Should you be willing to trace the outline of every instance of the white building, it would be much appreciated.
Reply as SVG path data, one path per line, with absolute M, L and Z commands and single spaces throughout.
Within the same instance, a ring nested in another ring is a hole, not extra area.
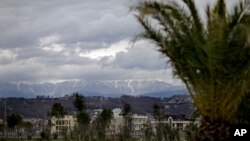
M 52 127 L 51 128 L 51 133 L 60 133 L 64 130 L 66 130 L 68 132 L 73 130 L 77 122 L 77 121 L 76 117 L 75 117 L 71 115 L 67 115 L 62 118 L 60 118 L 52 117 L 51 120 Z
M 134 114 L 131 117 L 132 127 L 131 131 L 131 135 L 136 136 L 143 135 L 143 130 L 144 126 L 147 122 L 148 120 L 148 116 L 145 116 Z M 124 124 L 124 120 L 122 114 L 121 116 L 122 110 L 120 108 L 117 108 L 113 109 L 113 111 L 114 117 L 111 123 L 112 128 L 113 126 L 114 133 L 120 133 Z
M 165 118 L 165 120 L 161 122 L 164 124 L 167 124 L 171 126 L 173 128 L 177 128 L 181 130 L 181 131 L 185 130 L 186 126 L 192 123 L 193 123 L 193 122 L 193 121 L 187 118 L 183 115 L 166 115 Z M 159 121 L 152 120 L 151 123 L 153 126 L 154 129 L 155 127 L 158 122 Z M 195 121 L 194 122 L 194 124 L 198 125 L 199 123 L 199 121 L 197 120 Z
M 144 128 L 148 120 L 148 118 L 149 117 L 145 116 L 135 114 L 133 115 L 132 116 L 132 126 L 131 135 L 136 136 L 140 136 L 144 134 Z
M 115 134 L 120 133 L 121 130 L 123 126 L 124 121 L 123 120 L 123 116 L 121 114 L 122 110 L 120 108 L 117 108 L 113 109 L 113 118 L 111 122 L 111 127 L 113 131 Z

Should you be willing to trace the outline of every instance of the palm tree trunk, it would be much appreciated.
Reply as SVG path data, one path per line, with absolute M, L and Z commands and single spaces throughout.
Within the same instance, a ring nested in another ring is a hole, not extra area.
M 229 139 L 229 126 L 228 122 L 226 122 L 219 120 L 213 121 L 213 122 L 209 120 L 205 119 L 203 119 L 200 124 L 200 128 L 198 130 L 196 134 L 196 140 L 199 141 L 228 141 Z

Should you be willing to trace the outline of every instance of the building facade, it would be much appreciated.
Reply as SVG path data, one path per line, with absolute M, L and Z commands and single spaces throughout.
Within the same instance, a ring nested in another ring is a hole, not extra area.
M 148 116 L 139 115 L 135 114 L 134 113 L 131 117 L 131 135 L 134 136 L 138 136 L 143 135 L 144 129 L 145 124 L 148 122 Z M 117 133 L 121 133 L 122 129 L 124 126 L 124 121 L 123 117 L 121 113 L 122 113 L 122 110 L 119 108 L 115 108 L 114 110 L 113 108 L 113 113 L 114 117 L 111 123 L 111 127 L 113 128 L 114 133 L 119 134 Z
M 131 121 L 132 123 L 131 135 L 134 136 L 140 136 L 144 135 L 144 130 L 145 126 L 148 121 L 148 117 L 146 116 L 134 114 L 133 113 Z
M 187 125 L 191 124 L 192 123 L 198 125 L 199 125 L 199 121 L 197 120 L 193 121 L 185 116 L 186 115 L 165 115 L 164 120 L 160 123 L 167 124 L 170 126 L 170 127 L 178 129 L 181 131 L 184 131 Z M 154 120 L 151 120 L 151 124 L 153 127 L 154 130 L 156 126 L 159 122 Z
M 70 131 L 74 131 L 73 130 L 76 125 L 77 121 L 76 117 L 75 117 L 71 115 L 67 115 L 62 118 L 58 118 L 54 117 L 51 118 L 51 125 L 52 125 L 51 129 L 51 133 L 56 133 L 58 134 L 63 132 L 64 129 L 68 134 Z

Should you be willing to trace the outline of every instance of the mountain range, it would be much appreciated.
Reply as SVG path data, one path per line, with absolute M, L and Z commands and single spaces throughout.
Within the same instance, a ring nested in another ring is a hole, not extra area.
M 184 86 L 175 86 L 160 80 L 90 80 L 92 81 L 86 80 L 73 80 L 69 81 L 65 81 L 56 83 L 36 83 L 18 82 L 4 83 L 0 83 L 0 97 L 34 97 L 43 95 L 44 96 L 58 97 L 66 95 L 70 95 L 75 92 L 78 92 L 86 96 L 100 96 L 115 97 L 119 97 L 123 95 L 141 96 L 164 97 L 169 97 L 173 95 L 181 95 L 187 93 L 187 92 Z

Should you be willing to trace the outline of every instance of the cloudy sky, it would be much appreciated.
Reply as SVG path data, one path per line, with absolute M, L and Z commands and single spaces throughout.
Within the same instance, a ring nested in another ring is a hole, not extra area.
M 77 79 L 92 80 L 113 80 L 136 79 L 162 79 L 170 83 L 175 84 L 180 82 L 172 77 L 172 71 L 169 65 L 166 64 L 167 59 L 157 52 L 157 48 L 153 45 L 146 41 L 140 41 L 135 44 L 131 44 L 131 40 L 142 31 L 135 18 L 129 10 L 134 3 L 132 0 L 31 0 L 0 0 L 0 82 L 26 81 L 31 82 L 39 82 L 69 80 Z M 204 1 L 197 2 L 201 10 L 204 5 Z M 215 0 L 207 0 L 206 2 L 212 2 Z

